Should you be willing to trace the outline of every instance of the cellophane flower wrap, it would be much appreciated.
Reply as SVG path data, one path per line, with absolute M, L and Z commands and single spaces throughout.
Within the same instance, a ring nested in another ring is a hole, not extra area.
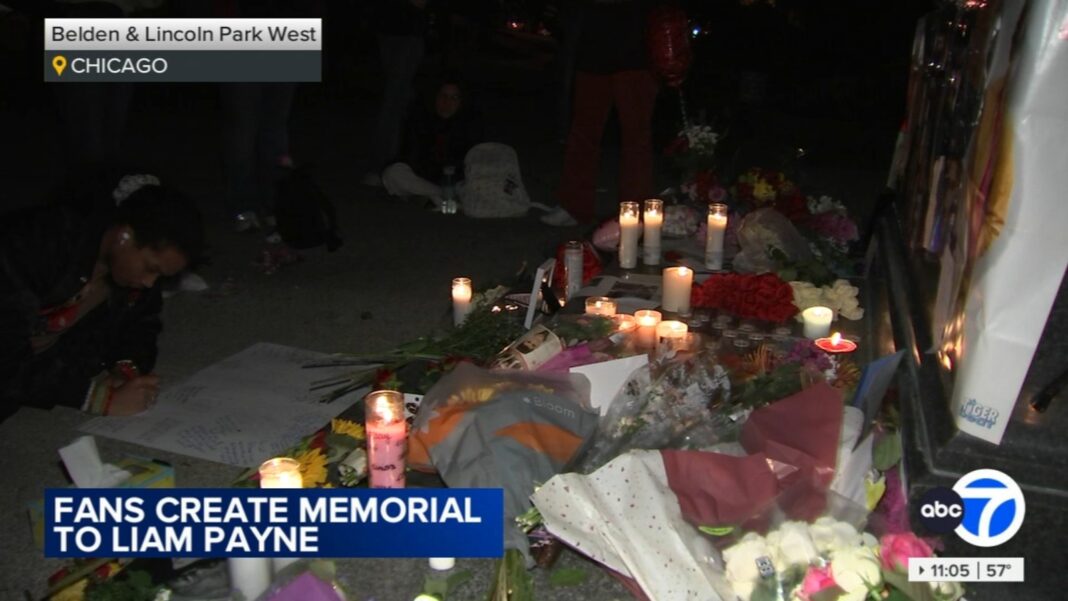
M 592 442 L 578 463 L 577 471 L 588 474 L 620 455 L 632 449 L 692 448 L 707 446 L 735 433 L 736 426 L 729 416 L 709 410 L 710 403 L 730 398 L 730 383 L 727 373 L 720 365 L 711 363 L 701 355 L 685 360 L 644 366 L 632 373 L 600 421 Z

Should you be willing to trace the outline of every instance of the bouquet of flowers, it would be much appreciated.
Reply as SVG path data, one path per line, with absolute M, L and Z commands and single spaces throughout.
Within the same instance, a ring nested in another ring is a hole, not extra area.
M 303 488 L 332 488 L 335 482 L 344 486 L 355 486 L 363 475 L 354 477 L 345 467 L 358 467 L 360 454 L 364 453 L 365 441 L 365 431 L 363 426 L 347 419 L 334 418 L 329 425 L 306 437 L 298 444 L 285 452 L 283 456 L 294 458 L 300 463 Z M 259 473 L 255 467 L 241 474 L 234 483 L 234 487 L 258 487 Z M 363 469 L 365 476 L 366 470 L 366 459 L 364 454 Z M 330 481 L 331 474 L 335 474 L 334 482 Z
M 837 315 L 850 320 L 858 320 L 863 317 L 864 311 L 859 305 L 858 297 L 859 289 L 843 279 L 838 279 L 828 286 L 817 286 L 809 282 L 799 281 L 792 281 L 788 284 L 792 288 L 793 302 L 798 311 L 798 321 L 801 317 L 800 312 L 810 307 L 817 306 L 824 306 L 833 310 Z
M 836 249 L 845 252 L 848 248 L 849 243 L 860 239 L 856 223 L 849 218 L 847 209 L 842 203 L 824 195 L 818 198 L 809 197 L 806 205 L 809 215 L 804 224 L 813 234 L 825 240 Z
M 727 191 L 721 184 L 718 177 L 712 169 L 704 169 L 694 173 L 692 177 L 683 183 L 680 188 L 690 202 L 702 206 L 715 202 L 724 202 L 727 197 Z
M 685 360 L 670 361 L 665 364 L 641 367 L 632 374 L 610 406 L 607 413 L 600 421 L 592 443 L 579 462 L 577 472 L 589 474 L 619 455 L 633 449 L 658 449 L 678 447 L 702 447 L 718 442 L 721 436 L 733 432 L 734 424 L 730 417 L 710 410 L 710 406 L 730 398 L 730 381 L 724 368 L 699 355 Z
M 731 190 L 731 197 L 740 204 L 751 209 L 767 207 L 774 208 L 795 223 L 803 222 L 808 215 L 807 200 L 798 187 L 781 172 L 758 168 L 751 168 L 739 175 Z
M 691 173 L 712 167 L 715 153 L 715 149 L 720 137 L 710 126 L 694 124 L 683 128 L 665 149 L 664 154 L 676 161 L 679 166 L 684 173 Z
M 781 323 L 794 316 L 798 310 L 793 301 L 793 292 L 791 286 L 772 273 L 758 274 L 725 273 L 712 275 L 704 282 L 692 288 L 691 306 L 698 308 L 721 309 L 740 317 Z
M 909 583 L 906 578 L 909 558 L 934 556 L 930 546 L 911 533 L 885 535 L 881 541 L 866 533 L 860 532 L 851 524 L 823 516 L 812 523 L 789 521 L 764 536 L 751 532 L 723 552 L 727 578 L 739 598 L 750 601 L 779 600 L 808 601 L 821 600 L 856 601 L 888 599 L 934 599 L 938 601 L 955 601 L 963 595 L 963 589 L 955 583 Z

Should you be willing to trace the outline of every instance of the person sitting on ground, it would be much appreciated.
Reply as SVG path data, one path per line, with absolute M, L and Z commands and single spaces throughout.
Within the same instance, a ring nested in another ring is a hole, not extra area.
M 152 372 L 156 360 L 162 298 L 159 279 L 178 274 L 199 260 L 205 243 L 200 214 L 181 193 L 159 184 L 153 176 L 124 177 L 107 206 L 82 209 L 61 205 L 34 207 L 0 215 L 0 419 L 6 418 L 22 405 L 44 408 L 60 405 L 79 407 L 95 414 L 128 415 L 143 411 L 156 397 L 160 380 Z
M 401 197 L 420 197 L 428 199 L 437 209 L 442 206 L 445 192 L 439 182 L 445 181 L 445 168 L 451 168 L 454 185 L 463 178 L 465 156 L 472 147 L 485 141 L 480 117 L 469 105 L 462 88 L 456 78 L 444 78 L 437 87 L 430 106 L 417 108 L 408 121 L 401 157 L 386 167 L 381 176 L 383 185 L 390 195 Z

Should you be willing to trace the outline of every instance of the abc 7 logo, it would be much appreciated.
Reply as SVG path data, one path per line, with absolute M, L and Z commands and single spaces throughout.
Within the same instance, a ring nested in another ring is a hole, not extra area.
M 1011 539 L 1021 527 L 1025 512 L 1025 504 L 1022 491 L 1014 480 L 1000 471 L 989 469 L 981 469 L 969 473 L 959 479 L 952 489 L 941 487 L 930 490 L 920 499 L 919 518 L 924 527 L 933 532 L 942 533 L 953 531 L 964 541 L 976 546 L 987 547 L 997 546 Z

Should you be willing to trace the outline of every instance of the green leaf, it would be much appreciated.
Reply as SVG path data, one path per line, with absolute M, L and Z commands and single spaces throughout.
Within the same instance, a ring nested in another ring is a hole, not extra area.
M 587 578 L 587 574 L 584 570 L 577 568 L 559 568 L 550 575 L 550 583 L 555 586 L 576 586 L 582 584 Z
M 886 471 L 895 465 L 901 460 L 902 454 L 902 443 L 899 431 L 895 431 L 882 438 L 873 450 L 873 466 L 880 471 Z
M 726 536 L 732 533 L 734 530 L 734 526 L 723 526 L 719 527 L 707 526 L 699 526 L 698 529 L 703 533 L 718 537 Z

